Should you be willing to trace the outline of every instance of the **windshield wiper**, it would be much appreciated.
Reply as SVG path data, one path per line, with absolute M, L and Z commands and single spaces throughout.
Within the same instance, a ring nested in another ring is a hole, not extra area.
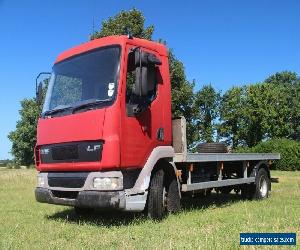
M 73 113 L 81 109 L 87 108 L 91 107 L 96 106 L 102 103 L 111 101 L 113 99 L 106 99 L 102 100 L 95 100 L 81 104 L 77 106 L 73 107 L 72 112 Z
M 68 106 L 60 108 L 49 110 L 44 112 L 43 115 L 44 116 L 52 115 L 57 113 L 62 112 L 71 108 L 72 108 L 71 106 Z

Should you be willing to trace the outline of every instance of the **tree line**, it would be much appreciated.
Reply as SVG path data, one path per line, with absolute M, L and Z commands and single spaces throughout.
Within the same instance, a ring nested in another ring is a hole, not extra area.
M 212 85 L 203 86 L 194 96 L 193 109 L 195 113 L 191 124 L 194 128 L 190 137 L 190 143 L 200 141 L 204 142 L 223 141 L 235 148 L 243 146 L 252 147 L 265 140 L 276 138 L 286 138 L 294 140 L 300 140 L 300 78 L 295 72 L 283 71 L 270 76 L 262 82 L 246 85 L 232 87 L 222 94 L 214 89 Z
M 223 141 L 235 148 L 241 146 L 253 147 L 261 141 L 273 138 L 289 138 L 299 141 L 300 127 L 300 83 L 299 76 L 294 72 L 287 71 L 276 73 L 263 81 L 255 84 L 233 87 L 223 93 L 215 89 L 211 84 L 205 85 L 198 91 L 194 91 L 195 82 L 188 80 L 185 74 L 184 64 L 176 57 L 172 49 L 169 49 L 169 55 L 170 73 L 172 89 L 172 113 L 174 118 L 184 116 L 187 121 L 187 135 L 188 143 L 191 149 L 199 142 L 206 142 Z M 17 164 L 22 165 L 31 165 L 34 161 L 33 151 L 36 140 L 36 126 L 38 117 L 42 108 L 36 104 L 35 98 L 21 100 L 20 119 L 16 125 L 16 129 L 9 133 L 8 137 L 12 142 L 11 152 Z M 124 34 L 125 27 L 129 29 L 134 37 L 152 40 L 154 29 L 153 24 L 145 28 L 145 18 L 139 10 L 134 9 L 127 11 L 122 11 L 116 15 L 103 21 L 99 30 L 89 36 L 91 40 L 107 36 Z M 167 43 L 162 38 L 159 42 Z

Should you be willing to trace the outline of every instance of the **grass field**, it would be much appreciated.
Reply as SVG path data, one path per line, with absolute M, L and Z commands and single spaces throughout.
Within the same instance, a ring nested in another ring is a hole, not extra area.
M 299 242 L 300 236 L 300 172 L 286 172 L 272 171 L 272 177 L 279 177 L 279 183 L 273 183 L 271 197 L 262 201 L 242 201 L 238 195 L 232 194 L 225 196 L 213 194 L 210 198 L 198 199 L 190 199 L 183 201 L 183 212 L 170 216 L 160 222 L 151 221 L 140 214 L 97 212 L 87 217 L 77 217 L 72 208 L 36 203 L 34 197 L 34 189 L 36 181 L 36 170 L 0 170 L 0 249 L 83 249 L 87 248 L 112 249 L 239 249 L 239 232 L 297 232 L 298 243 L 296 248 L 300 248 Z M 244 247 L 248 249 L 253 249 L 253 247 Z

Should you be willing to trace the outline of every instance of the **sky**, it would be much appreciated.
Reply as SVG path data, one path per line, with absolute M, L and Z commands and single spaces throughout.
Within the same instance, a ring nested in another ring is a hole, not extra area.
M 234 0 L 188 1 L 129 1 L 67 0 L 63 1 L 55 0 L 29 0 L 25 1 L 7 0 L 0 0 L 0 84 L 1 88 L 0 107 L 1 114 L 0 131 L 0 159 L 11 158 L 10 152 L 11 144 L 7 137 L 8 133 L 15 129 L 16 122 L 19 118 L 20 101 L 25 98 L 32 98 L 35 94 L 35 79 L 40 71 L 51 71 L 52 65 L 57 55 L 66 49 L 87 41 L 93 30 L 93 19 L 95 26 L 95 30 L 99 29 L 102 21 L 122 10 L 128 10 L 134 7 L 142 11 L 146 19 L 146 26 L 151 24 L 155 25 L 154 40 L 161 38 L 167 41 L 167 45 L 185 65 L 187 79 L 196 81 L 196 91 L 206 84 L 211 84 L 218 90 L 224 92 L 231 87 L 236 85 L 249 84 L 262 81 L 275 72 L 286 70 L 290 70 L 300 74 L 300 1 L 255 0 L 247 1 Z

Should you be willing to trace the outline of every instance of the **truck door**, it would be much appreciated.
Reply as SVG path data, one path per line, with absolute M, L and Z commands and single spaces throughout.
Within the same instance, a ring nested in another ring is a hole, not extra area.
M 163 144 L 164 139 L 163 116 L 162 99 L 161 101 L 160 90 L 162 85 L 161 68 L 157 65 L 151 68 L 147 68 L 148 72 L 147 83 L 149 87 L 147 98 L 149 104 L 147 108 L 137 115 L 132 114 L 129 107 L 134 104 L 136 99 L 132 91 L 135 79 L 135 65 L 133 65 L 130 54 L 135 48 L 134 46 L 128 46 L 126 51 L 128 59 L 127 61 L 125 98 L 123 98 L 125 103 L 123 107 L 122 123 L 121 130 L 122 130 L 121 137 L 122 142 L 121 145 L 121 167 L 131 168 L 142 167 L 155 147 Z M 154 55 L 159 59 L 159 55 L 154 52 L 142 48 L 138 48 Z

